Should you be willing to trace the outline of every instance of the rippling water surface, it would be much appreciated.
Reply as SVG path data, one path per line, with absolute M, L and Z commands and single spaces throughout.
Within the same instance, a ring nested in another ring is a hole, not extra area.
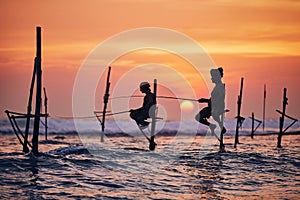
M 252 140 L 247 136 L 240 137 L 240 143 L 237 149 L 232 148 L 233 136 L 225 136 L 226 152 L 218 152 L 218 144 L 211 137 L 212 143 L 203 144 L 204 136 L 197 136 L 190 147 L 185 142 L 177 143 L 175 148 L 165 148 L 173 141 L 172 137 L 163 136 L 155 138 L 158 144 L 156 152 L 147 151 L 147 141 L 142 137 L 115 137 L 109 138 L 110 144 L 96 145 L 91 142 L 89 147 L 90 153 L 81 143 L 77 135 L 68 135 L 62 140 L 50 136 L 49 141 L 41 141 L 40 147 L 41 156 L 37 157 L 21 154 L 21 148 L 13 134 L 3 134 L 0 141 L 0 175 L 1 179 L 0 186 L 0 199 L 129 199 L 255 199 L 300 199 L 300 135 L 287 135 L 283 137 L 282 149 L 276 149 L 276 135 L 257 136 Z

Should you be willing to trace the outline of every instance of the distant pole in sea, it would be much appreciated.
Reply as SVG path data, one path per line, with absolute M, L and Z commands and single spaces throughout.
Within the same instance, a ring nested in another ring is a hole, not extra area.
M 105 118 L 107 106 L 108 101 L 109 97 L 109 93 L 110 83 L 111 85 L 110 80 L 110 76 L 111 68 L 109 65 L 108 70 L 108 71 L 106 83 L 106 88 L 105 93 L 103 99 L 104 103 L 102 115 L 101 130 L 101 142 L 104 142 L 104 138 L 105 122 Z
M 264 84 L 264 94 L 263 109 L 263 119 L 262 128 L 264 132 L 265 124 L 265 111 L 266 97 L 266 84 Z
M 254 120 L 255 120 L 254 116 L 254 112 L 252 112 L 252 118 L 251 116 L 252 120 L 252 126 L 251 133 L 251 137 L 253 140 L 254 130 Z
M 277 145 L 278 148 L 281 148 L 281 144 L 282 136 L 284 132 L 283 130 L 284 122 L 284 118 L 286 114 L 285 115 L 286 109 L 286 107 L 288 99 L 286 96 L 287 89 L 285 88 L 284 87 L 283 96 L 283 109 L 281 113 L 281 116 L 279 120 L 279 131 Z
M 235 149 L 236 147 L 239 142 L 238 136 L 239 134 L 239 129 L 242 122 L 242 117 L 240 116 L 241 110 L 242 99 L 243 87 L 243 83 L 244 79 L 242 76 L 241 80 L 240 91 L 240 95 L 238 97 L 238 102 L 237 100 L 238 107 L 237 112 L 237 116 L 236 131 L 234 146 Z
M 41 60 L 41 27 L 36 27 L 36 34 L 37 32 L 36 39 L 36 62 L 37 60 L 36 69 L 36 83 L 37 81 L 36 90 L 36 103 L 34 121 L 34 125 L 32 143 L 32 147 L 33 145 L 32 151 L 34 155 L 38 155 L 38 143 L 39 129 L 40 121 L 41 101 L 42 83 L 42 79 Z
M 254 114 L 254 112 L 252 112 L 252 116 L 250 117 L 252 121 L 251 137 L 252 140 L 255 132 L 261 124 L 263 122 L 257 119 L 255 119 Z M 255 126 L 255 122 L 257 122 L 258 123 L 256 127 Z

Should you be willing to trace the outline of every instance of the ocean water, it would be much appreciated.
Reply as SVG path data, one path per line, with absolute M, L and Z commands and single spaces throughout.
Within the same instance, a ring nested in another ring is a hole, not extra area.
M 0 199 L 300 199 L 300 134 L 283 135 L 282 148 L 276 148 L 277 140 L 277 134 L 266 134 L 259 130 L 252 140 L 249 136 L 249 126 L 244 124 L 237 148 L 233 148 L 235 121 L 229 121 L 225 123 L 228 131 L 224 139 L 226 152 L 219 152 L 217 139 L 201 126 L 197 131 L 197 135 L 189 133 L 193 122 L 187 122 L 183 124 L 181 129 L 185 134 L 176 133 L 176 128 L 180 127 L 179 122 L 169 122 L 158 127 L 161 133 L 156 138 L 157 147 L 155 151 L 148 151 L 148 141 L 140 134 L 123 133 L 121 128 L 116 126 L 115 122 L 107 122 L 107 136 L 102 144 L 100 141 L 98 132 L 91 126 L 89 121 L 81 121 L 87 125 L 85 134 L 77 134 L 73 121 L 69 120 L 52 119 L 49 123 L 49 130 L 48 141 L 44 140 L 43 132 L 40 136 L 39 150 L 42 154 L 36 157 L 31 154 L 22 154 L 22 149 L 6 120 L 0 121 L 0 168 L 1 172 Z M 278 123 L 274 120 L 269 120 L 266 133 L 278 131 Z M 129 122 L 120 122 L 130 130 L 136 131 L 135 127 Z M 297 122 L 291 131 L 299 131 L 299 126 Z

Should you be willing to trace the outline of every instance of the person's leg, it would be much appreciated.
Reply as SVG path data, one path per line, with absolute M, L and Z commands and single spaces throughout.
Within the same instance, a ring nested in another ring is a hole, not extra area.
M 139 112 L 135 110 L 130 112 L 130 117 L 134 120 L 135 120 L 138 125 L 139 118 L 138 120 L 138 114 Z
M 207 120 L 211 115 L 211 109 L 210 107 L 206 107 L 202 109 L 195 117 L 196 120 L 203 124 L 207 126 L 209 126 L 210 129 L 213 134 L 216 127 L 216 125 L 211 123 Z
M 145 121 L 144 122 L 145 118 L 144 113 L 140 111 L 133 111 L 130 113 L 130 117 L 134 120 L 136 121 L 137 125 L 146 126 L 150 123 Z
M 202 109 L 195 117 L 196 121 L 197 121 L 205 125 L 209 126 L 211 124 L 206 120 L 211 116 L 210 112 L 210 108 L 208 107 L 206 107 Z
M 213 114 L 212 116 L 215 121 L 219 124 L 220 129 L 222 129 L 222 134 L 225 134 L 227 131 L 225 127 L 224 128 L 224 124 L 223 120 L 221 120 L 223 114 L 218 115 L 220 114 L 215 115 Z

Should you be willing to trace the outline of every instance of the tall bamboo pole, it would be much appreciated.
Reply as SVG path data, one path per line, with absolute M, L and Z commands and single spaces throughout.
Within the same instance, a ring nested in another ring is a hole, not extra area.
M 157 79 L 154 79 L 154 92 L 153 90 L 154 98 L 154 102 L 155 100 L 153 108 L 150 109 L 153 109 L 152 116 L 151 115 L 152 120 L 151 129 L 151 134 L 149 148 L 151 150 L 155 150 L 155 148 L 156 144 L 154 140 L 155 138 L 154 134 L 155 135 L 156 119 L 156 107 L 157 109 L 156 105 L 157 101 L 156 103 L 157 89 Z
M 242 98 L 243 88 L 243 82 L 244 78 L 242 76 L 241 80 L 240 91 L 240 95 L 238 97 L 238 103 L 237 101 L 238 107 L 237 116 L 236 131 L 235 139 L 234 148 L 236 148 L 236 147 L 239 142 L 238 135 L 239 137 L 239 129 L 241 117 L 240 115 L 241 111 Z
M 282 114 L 279 121 L 279 130 L 280 128 L 278 135 L 277 147 L 280 148 L 281 148 L 281 144 L 282 136 L 284 132 L 283 130 L 284 122 L 284 118 L 286 114 L 285 115 L 286 109 L 286 107 L 288 99 L 286 96 L 287 89 L 285 88 L 284 87 L 283 96 L 283 109 L 281 114 Z
M 220 138 L 219 143 L 220 141 L 219 149 L 220 151 L 224 151 L 225 150 L 225 146 L 223 140 L 224 136 L 223 138 L 224 133 L 223 135 L 224 121 L 224 117 L 225 113 L 224 112 L 221 116 L 221 123 L 222 127 L 220 127 L 221 133 L 220 134 Z
M 252 118 L 251 116 L 252 122 L 252 126 L 251 133 L 251 137 L 253 140 L 254 130 L 254 123 L 255 119 L 254 116 L 254 112 L 252 112 Z
M 264 84 L 264 94 L 263 109 L 263 122 L 262 127 L 264 132 L 265 124 L 265 111 L 266 97 L 266 84 Z
M 109 65 L 108 71 L 106 83 L 106 88 L 104 98 L 103 96 L 104 103 L 102 115 L 102 120 L 101 125 L 102 129 L 101 134 L 101 142 L 104 142 L 104 138 L 105 122 L 105 118 L 107 106 L 108 101 L 109 97 L 110 80 L 110 76 L 111 68 Z
M 36 68 L 36 80 L 37 84 L 36 91 L 36 101 L 35 110 L 34 125 L 32 143 L 32 147 L 33 145 L 32 151 L 34 155 L 38 155 L 38 143 L 39 129 L 40 119 L 41 103 L 42 83 L 42 78 L 41 59 L 41 27 L 36 27 L 36 34 L 37 32 L 36 41 L 36 58 L 37 63 Z
M 222 118 L 220 119 L 221 121 L 220 125 L 221 124 L 220 128 L 221 132 L 220 134 L 220 138 L 219 143 L 220 141 L 219 149 L 220 151 L 224 151 L 225 150 L 225 146 L 223 140 L 224 136 L 223 138 L 224 133 L 223 132 L 224 124 L 224 120 L 225 114 L 227 110 L 225 110 L 225 111 L 220 117 Z M 224 92 L 225 90 L 225 84 L 223 84 L 224 86 Z M 225 99 L 224 100 L 225 102 Z

